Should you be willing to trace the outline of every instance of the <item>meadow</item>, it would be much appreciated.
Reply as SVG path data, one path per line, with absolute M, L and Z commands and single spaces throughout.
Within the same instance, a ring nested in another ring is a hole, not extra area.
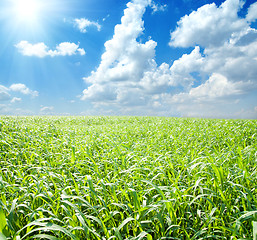
M 16 117 L 0 116 L 0 240 L 12 239 L 16 240 L 39 239 L 60 240 L 101 239 L 138 239 L 183 239 L 253 239 L 253 231 L 257 231 L 257 120 L 225 120 L 151 117 Z

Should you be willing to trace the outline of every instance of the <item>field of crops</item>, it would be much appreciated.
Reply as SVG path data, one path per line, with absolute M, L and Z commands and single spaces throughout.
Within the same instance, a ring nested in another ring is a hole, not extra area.
M 145 117 L 7 117 L 1 116 L 0 124 L 0 240 L 11 239 L 18 240 L 27 239 L 72 240 L 89 239 L 154 239 L 253 239 L 254 226 L 257 219 L 257 120 L 221 120 Z

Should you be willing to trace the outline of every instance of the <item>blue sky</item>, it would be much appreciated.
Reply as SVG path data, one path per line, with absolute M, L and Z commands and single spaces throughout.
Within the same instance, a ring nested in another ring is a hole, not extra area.
M 128 1 L 110 0 L 0 0 L 0 115 L 130 115 L 229 118 L 257 118 L 257 2 L 248 0 L 211 1 L 207 0 L 134 0 Z

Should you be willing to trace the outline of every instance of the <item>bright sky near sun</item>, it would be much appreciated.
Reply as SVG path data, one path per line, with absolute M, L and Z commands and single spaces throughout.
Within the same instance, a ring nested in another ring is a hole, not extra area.
M 257 118 L 257 1 L 229 0 L 224 1 L 198 0 L 134 0 L 128 1 L 108 0 L 0 0 L 0 115 L 131 115 L 230 118 Z

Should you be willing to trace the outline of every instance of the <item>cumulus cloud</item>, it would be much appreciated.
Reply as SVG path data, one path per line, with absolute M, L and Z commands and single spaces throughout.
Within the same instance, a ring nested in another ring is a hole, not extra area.
M 251 82 L 246 82 L 246 83 L 241 81 L 235 83 L 228 81 L 228 79 L 220 74 L 214 73 L 205 83 L 197 87 L 190 90 L 189 95 L 195 98 L 200 98 L 204 97 L 211 98 L 217 98 L 227 96 L 235 95 L 239 95 L 244 93 L 244 89 L 247 90 L 248 86 L 251 86 Z
M 41 106 L 40 110 L 40 114 L 47 115 L 52 115 L 54 112 L 54 107 L 52 106 Z
M 79 48 L 79 44 L 72 43 L 68 42 L 64 42 L 57 45 L 55 50 L 49 50 L 49 48 L 43 42 L 34 44 L 32 44 L 27 41 L 22 41 L 15 45 L 15 46 L 23 56 L 33 56 L 43 58 L 47 56 L 55 57 L 56 56 L 69 56 L 77 54 L 81 55 L 85 55 L 85 51 L 83 48 Z
M 74 26 L 80 30 L 80 32 L 85 33 L 87 32 L 87 28 L 90 27 L 96 27 L 98 31 L 101 31 L 101 25 L 99 23 L 92 21 L 89 20 L 85 18 L 77 18 L 73 20 L 74 24 Z
M 142 19 L 144 13 L 147 6 L 152 7 L 153 2 L 144 0 L 136 0 L 128 3 L 121 20 L 121 24 L 116 25 L 113 38 L 105 43 L 105 51 L 102 56 L 100 64 L 96 71 L 93 71 L 89 77 L 84 78 L 85 82 L 91 85 L 83 91 L 82 100 L 90 100 L 97 103 L 101 102 L 104 104 L 112 102 L 121 106 L 125 104 L 135 105 L 137 103 L 141 105 L 152 102 L 156 106 L 158 105 L 157 101 L 152 99 L 152 94 L 158 94 L 165 93 L 169 87 L 182 85 L 186 87 L 191 86 L 194 80 L 190 73 L 199 70 L 203 64 L 203 58 L 200 52 L 200 48 L 196 47 L 190 54 L 184 54 L 180 59 L 175 61 L 171 67 L 168 63 L 164 63 L 158 66 L 154 59 L 155 57 L 155 49 L 157 44 L 154 40 L 149 40 L 144 43 L 138 43 L 137 38 L 143 33 L 144 27 L 144 23 Z
M 85 50 L 81 48 L 78 47 L 80 46 L 74 43 L 64 42 L 62 43 L 60 43 L 57 47 L 56 45 L 56 50 L 52 51 L 51 49 L 48 53 L 51 57 L 58 56 L 69 56 L 77 54 L 84 55 L 85 55 Z
M 228 96 L 234 96 L 241 95 L 248 91 L 252 87 L 252 83 L 250 81 L 246 82 L 241 81 L 239 82 L 233 82 L 229 81 L 226 77 L 220 74 L 214 73 L 206 82 L 197 87 L 193 88 L 190 89 L 189 93 L 181 93 L 177 94 L 172 97 L 172 101 L 176 102 L 177 103 L 182 103 L 186 101 L 202 102 L 217 101 L 217 99 L 219 99 L 223 98 L 223 99 Z
M 165 93 L 167 88 L 171 87 L 175 87 L 182 86 L 187 89 L 191 87 L 195 80 L 191 73 L 195 72 L 200 71 L 203 66 L 204 62 L 204 58 L 202 56 L 200 52 L 200 48 L 198 46 L 189 54 L 185 54 L 177 60 L 175 60 L 171 66 L 166 63 L 163 63 L 158 67 L 156 63 L 155 63 L 150 70 L 145 70 L 143 77 L 140 81 L 140 86 L 142 86 L 147 92 L 152 93 Z
M 29 110 L 25 109 L 25 106 L 23 109 L 10 107 L 15 103 L 23 101 L 22 100 L 20 97 L 11 96 L 14 94 L 12 93 L 18 92 L 22 94 L 28 95 L 32 95 L 30 96 L 34 97 L 38 96 L 38 92 L 37 91 L 33 91 L 31 90 L 24 84 L 18 83 L 20 84 L 13 84 L 9 87 L 6 87 L 2 85 L 0 85 L 0 114 L 15 115 L 29 115 L 34 114 Z M 6 104 L 1 104 L 2 102 L 6 102 Z
M 22 100 L 22 99 L 17 97 L 13 97 L 11 101 L 11 103 L 21 102 Z
M 249 7 L 247 16 L 246 17 L 247 21 L 252 22 L 254 22 L 257 18 L 257 2 L 254 3 Z
M 88 87 L 84 90 L 81 99 L 93 102 L 100 109 L 111 110 L 123 114 L 137 113 L 151 115 L 171 115 L 176 114 L 186 116 L 198 116 L 235 117 L 238 110 L 236 102 L 243 102 L 244 96 L 255 96 L 257 87 L 257 30 L 250 27 L 249 19 L 253 19 L 250 14 L 255 5 L 250 6 L 246 18 L 238 17 L 238 11 L 243 7 L 243 1 L 237 0 L 227 0 L 218 7 L 214 4 L 206 4 L 189 15 L 181 18 L 175 31 L 171 33 L 170 46 L 175 47 L 194 47 L 191 52 L 183 55 L 171 64 L 163 63 L 158 66 L 155 60 L 155 50 L 157 43 L 152 40 L 141 42 L 137 40 L 144 30 L 143 15 L 147 7 L 153 7 L 151 0 L 133 0 L 128 3 L 120 24 L 116 25 L 113 38 L 105 43 L 105 51 L 101 58 L 101 62 L 97 69 L 84 79 Z
M 105 43 L 105 51 L 102 56 L 100 64 L 96 71 L 92 72 L 91 76 L 84 78 L 85 82 L 94 84 L 88 88 L 84 90 L 82 100 L 89 99 L 96 100 L 101 99 L 101 95 L 105 101 L 107 97 L 110 100 L 117 100 L 118 92 L 127 87 L 133 87 L 143 76 L 145 69 L 151 68 L 153 61 L 152 61 L 155 54 L 156 41 L 150 40 L 145 43 L 139 43 L 136 39 L 144 30 L 142 18 L 146 8 L 150 3 L 150 1 L 144 0 L 136 0 L 127 4 L 127 7 L 124 11 L 124 15 L 121 20 L 121 24 L 116 25 L 113 38 Z
M 204 63 L 204 59 L 200 52 L 200 49 L 197 45 L 194 50 L 189 54 L 185 54 L 179 59 L 174 61 L 170 69 L 171 69 L 172 83 L 171 85 L 181 85 L 185 87 L 189 87 L 193 84 L 194 78 L 191 74 L 194 72 L 200 72 L 202 68 Z
M 17 84 L 12 84 L 9 88 L 10 90 L 15 92 L 19 92 L 26 95 L 31 95 L 33 97 L 37 97 L 38 95 L 38 91 L 33 91 L 28 88 L 25 84 L 19 83 Z
M 205 5 L 199 8 L 197 11 L 193 11 L 190 15 L 187 15 L 181 18 L 175 31 L 171 33 L 171 39 L 169 45 L 175 47 L 191 47 L 197 45 L 205 47 L 212 46 L 219 46 L 223 44 L 229 39 L 234 32 L 239 32 L 243 29 L 248 27 L 247 23 L 244 19 L 240 19 L 237 14 L 239 9 L 241 9 L 243 5 L 243 0 L 227 0 L 218 8 L 215 3 Z
M 28 88 L 25 84 L 19 83 L 15 84 L 12 84 L 9 88 L 2 85 L 0 85 L 0 100 L 3 101 L 4 101 L 11 100 L 11 102 L 13 103 L 14 102 L 21 101 L 21 99 L 16 97 L 14 97 L 11 99 L 11 96 L 10 91 L 17 92 L 19 92 L 26 95 L 31 95 L 33 97 L 37 97 L 38 95 L 38 91 L 34 91 Z
M 48 48 L 44 43 L 30 44 L 30 43 L 26 41 L 22 41 L 15 45 L 15 47 L 23 54 L 21 55 L 30 56 L 35 56 L 43 58 L 44 57 L 48 55 Z

